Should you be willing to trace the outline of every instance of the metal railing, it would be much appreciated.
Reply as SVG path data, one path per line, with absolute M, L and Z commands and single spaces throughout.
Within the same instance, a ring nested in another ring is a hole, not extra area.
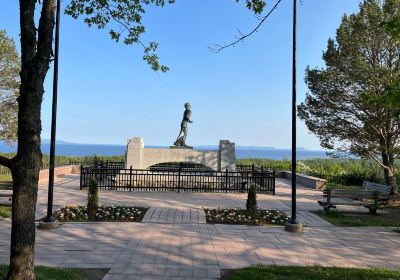
M 96 178 L 99 188 L 105 190 L 146 191 L 163 191 L 186 192 L 209 192 L 230 193 L 247 192 L 251 184 L 255 184 L 258 193 L 271 194 L 275 194 L 275 171 L 252 172 L 224 171 L 223 172 L 202 170 L 185 170 L 181 168 L 177 170 L 149 170 L 117 168 L 99 167 L 89 167 L 81 166 L 80 189 L 87 189 L 91 178 Z

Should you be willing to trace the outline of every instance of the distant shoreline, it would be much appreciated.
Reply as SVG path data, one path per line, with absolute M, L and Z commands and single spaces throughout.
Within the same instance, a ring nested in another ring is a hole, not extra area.
M 101 156 L 115 156 L 124 155 L 126 147 L 125 145 L 119 145 L 79 144 L 62 142 L 56 145 L 56 154 L 62 156 L 90 156 L 95 154 Z M 291 149 L 277 149 L 269 147 L 244 147 L 238 146 L 236 149 L 236 156 L 238 159 L 251 158 L 261 158 L 279 160 L 291 158 Z M 297 159 L 329 158 L 326 154 L 326 152 L 321 150 L 320 151 L 306 150 L 300 147 L 297 151 Z M 5 153 L 16 152 L 16 147 L 10 147 L 0 143 L 0 151 Z M 218 146 L 199 146 L 193 148 L 200 150 L 216 150 Z M 50 149 L 49 143 L 45 143 L 41 145 L 42 154 L 48 154 Z M 160 148 L 166 148 L 168 147 L 156 146 L 147 146 L 145 147 Z

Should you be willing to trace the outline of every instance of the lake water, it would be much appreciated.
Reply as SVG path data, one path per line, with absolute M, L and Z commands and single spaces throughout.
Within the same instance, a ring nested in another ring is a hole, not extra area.
M 102 155 L 107 156 L 124 155 L 126 146 L 120 145 L 100 145 L 78 144 L 56 144 L 56 155 L 75 156 L 79 156 Z M 278 160 L 291 158 L 291 150 L 287 149 L 255 148 L 239 147 L 236 148 L 236 155 L 238 159 L 247 158 L 266 158 Z M 329 158 L 324 151 L 316 151 L 300 149 L 297 152 L 297 159 L 323 158 Z M 0 152 L 16 152 L 16 147 L 10 147 L 0 143 Z M 50 145 L 46 143 L 41 146 L 42 151 L 44 154 L 48 154 L 50 149 Z M 208 149 L 217 149 L 217 147 L 202 147 L 196 148 L 195 149 L 203 150 Z

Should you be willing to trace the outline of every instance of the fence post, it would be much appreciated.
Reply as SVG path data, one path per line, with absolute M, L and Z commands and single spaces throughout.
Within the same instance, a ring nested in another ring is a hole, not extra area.
M 265 188 L 265 184 L 264 173 L 264 166 L 261 166 L 261 179 L 260 186 L 263 190 Z
M 82 176 L 83 170 L 83 165 L 81 165 L 80 170 L 80 190 L 82 190 L 82 178 L 83 174 Z
M 276 184 L 275 186 L 276 176 L 275 169 L 273 169 L 273 179 L 272 177 L 273 183 L 273 187 L 272 194 L 275 195 L 275 188 Z
M 252 167 L 252 172 L 254 175 L 255 168 L 255 164 L 253 162 Z
M 182 163 L 179 164 L 178 175 L 178 193 L 180 193 L 181 176 L 182 164 Z
M 227 194 L 228 191 L 228 169 L 226 169 L 225 176 L 226 187 L 225 188 Z
M 130 171 L 129 184 L 129 191 L 132 191 L 132 164 L 130 167 Z

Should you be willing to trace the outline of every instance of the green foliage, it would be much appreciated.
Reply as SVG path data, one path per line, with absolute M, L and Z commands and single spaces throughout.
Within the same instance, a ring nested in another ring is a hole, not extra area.
M 396 118 L 400 116 L 400 78 L 397 74 L 393 79 L 391 83 L 385 87 L 386 95 L 386 99 L 382 101 L 384 102 L 393 110 L 393 114 Z
M 176 0 L 149 0 L 141 1 L 119 0 L 98 0 L 94 1 L 82 0 L 71 0 L 65 11 L 65 13 L 71 16 L 75 19 L 82 17 L 85 24 L 89 27 L 95 26 L 99 29 L 109 29 L 110 38 L 116 42 L 122 41 L 126 45 L 139 44 L 144 50 L 143 60 L 148 63 L 152 70 L 157 71 L 166 72 L 170 69 L 168 67 L 159 63 L 159 58 L 157 54 L 158 43 L 154 42 L 145 43 L 141 40 L 141 36 L 146 32 L 142 20 L 148 6 L 162 7 L 167 4 L 173 4 Z M 246 4 L 247 8 L 257 14 L 261 14 L 267 3 L 262 0 L 246 0 Z M 240 3 L 240 0 L 235 1 Z
M 89 156 L 64 156 L 56 155 L 55 158 L 55 165 L 58 166 L 64 166 L 70 164 L 71 162 L 92 164 L 95 162 L 99 163 L 103 161 L 124 161 L 125 159 L 124 155 L 114 156 L 102 156 L 94 154 L 95 155 Z M 42 157 L 42 169 L 47 169 L 49 166 L 49 160 L 50 158 L 48 154 L 43 154 Z M 13 153 L 0 153 L 1 156 L 4 156 L 8 158 L 12 158 L 17 154 Z
M 395 279 L 400 280 L 400 271 L 395 271 L 383 269 L 347 268 L 332 267 L 310 266 L 275 266 L 255 265 L 250 267 L 235 270 L 227 279 L 234 280 L 240 280 L 244 279 L 249 280 L 278 280 L 282 279 L 287 280 L 322 280 L 320 279 L 329 280 L 365 280 L 370 279 L 378 280 Z
M 116 156 L 100 156 L 96 155 L 88 156 L 75 157 L 63 156 L 55 155 L 55 167 L 69 165 L 70 163 L 75 164 L 84 164 L 91 165 L 95 162 L 99 163 L 103 161 L 124 161 L 124 155 Z M 11 176 L 11 171 L 6 167 L 0 165 L 0 182 L 5 181 L 12 181 Z M 42 165 L 41 169 L 49 169 L 49 155 L 45 154 L 42 157 Z M 0 153 L 0 155 L 9 158 L 15 157 L 15 153 Z
M 158 56 L 155 54 L 158 46 L 157 42 L 150 42 L 147 44 L 141 41 L 141 35 L 145 32 L 145 28 L 142 22 L 142 18 L 145 13 L 147 5 L 163 7 L 166 3 L 171 4 L 175 2 L 174 0 L 165 1 L 161 0 L 132 1 L 124 0 L 99 0 L 95 1 L 79 0 L 72 0 L 66 8 L 65 13 L 71 16 L 75 19 L 82 17 L 84 22 L 90 27 L 94 26 L 100 29 L 108 29 L 111 39 L 117 42 L 122 40 L 124 44 L 129 45 L 138 44 L 143 47 L 144 53 L 143 58 L 150 66 L 153 71 L 168 72 L 168 66 L 160 65 Z
M 96 178 L 92 177 L 90 180 L 89 184 L 88 193 L 88 199 L 87 203 L 88 215 L 90 220 L 96 220 L 96 216 L 98 208 L 99 207 L 98 204 L 99 197 L 98 192 L 98 184 Z
M 0 207 L 0 217 L 5 218 L 11 217 L 11 207 L 1 206 Z
M 400 153 L 400 140 L 399 119 L 394 115 L 394 111 L 387 103 L 388 98 L 386 89 L 392 85 L 393 77 L 399 77 L 400 71 L 397 61 L 400 54 L 400 43 L 393 39 L 390 33 L 386 32 L 383 23 L 400 16 L 400 1 L 388 0 L 383 1 L 371 0 L 361 2 L 359 12 L 343 18 L 335 39 L 329 39 L 327 49 L 323 55 L 326 67 L 322 69 L 318 68 L 307 68 L 305 79 L 310 92 L 306 95 L 306 100 L 298 106 L 298 115 L 305 123 L 310 131 L 318 137 L 322 147 L 335 152 L 349 152 L 362 158 L 370 158 L 381 162 L 387 171 L 387 184 L 391 184 L 395 191 L 395 183 L 389 179 L 394 171 L 393 164 L 390 159 L 395 158 Z
M 247 199 L 246 206 L 247 211 L 252 212 L 256 211 L 257 209 L 257 199 L 256 190 L 256 186 L 255 184 L 251 184 L 249 188 L 248 195 Z
M 99 156 L 95 155 L 93 155 L 92 159 L 94 166 L 98 166 L 102 160 L 101 159 Z
M 266 2 L 262 0 L 246 0 L 246 5 L 248 9 L 253 11 L 253 12 L 257 14 L 261 14 L 266 5 Z M 236 2 L 239 2 L 241 0 L 236 0 Z
M 360 186 L 363 181 L 368 181 L 385 184 L 384 175 L 381 167 L 375 161 L 362 159 L 345 159 L 331 158 L 329 159 L 310 159 L 297 161 L 297 172 L 307 175 L 322 178 L 328 180 L 329 187 Z M 248 165 L 263 166 L 267 169 L 281 171 L 291 171 L 291 161 L 287 160 L 255 159 L 238 159 L 235 164 L 244 165 Z M 396 160 L 394 163 L 395 170 L 400 170 L 400 161 Z M 395 175 L 396 181 L 400 181 L 400 172 L 396 172 Z
M 19 56 L 15 46 L 14 40 L 8 37 L 5 31 L 0 29 L 0 140 L 9 144 L 15 141 L 17 137 L 17 125 L 18 109 L 17 98 L 19 94 L 19 86 L 20 82 L 19 77 L 20 67 Z

